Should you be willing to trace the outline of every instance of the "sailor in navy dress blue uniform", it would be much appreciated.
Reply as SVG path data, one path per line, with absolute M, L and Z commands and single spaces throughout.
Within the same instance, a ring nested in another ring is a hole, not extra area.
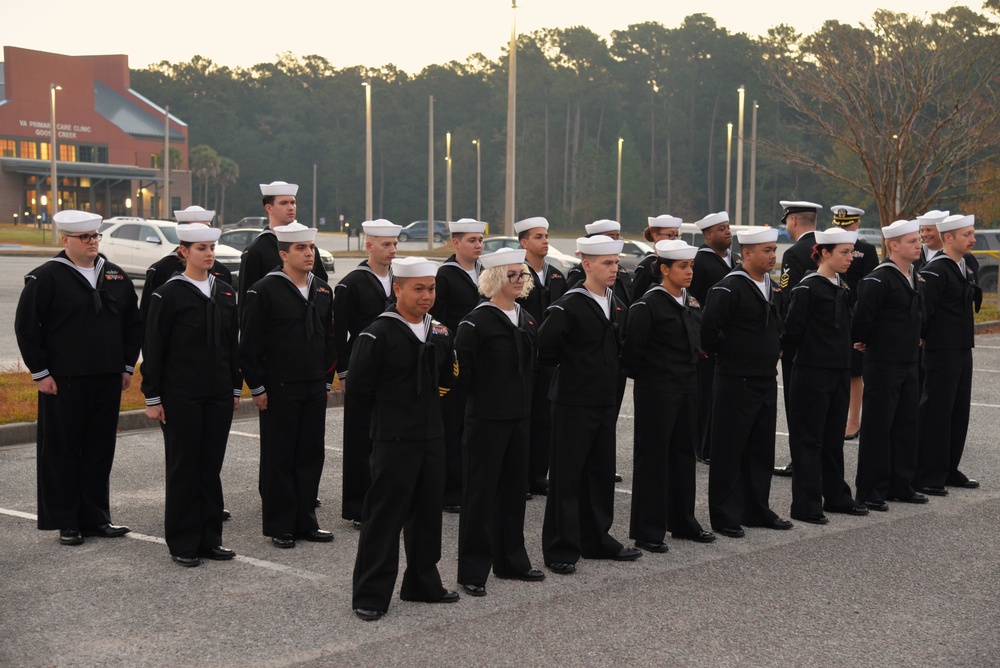
M 383 219 L 361 223 L 366 236 L 365 246 L 369 256 L 346 275 L 334 288 L 334 328 L 338 353 L 337 372 L 342 388 L 347 384 L 351 355 L 358 336 L 383 312 L 393 303 L 391 261 L 395 257 L 400 226 Z M 345 395 L 343 438 L 342 518 L 353 522 L 358 529 L 364 498 L 371 481 L 370 467 L 371 447 L 370 427 L 371 411 L 361 407 Z
M 146 416 L 159 421 L 164 434 L 166 466 L 165 540 L 174 561 L 187 567 L 199 565 L 201 556 L 216 560 L 233 559 L 235 552 L 222 546 L 223 496 L 220 476 L 234 410 L 238 408 L 243 382 L 239 369 L 238 342 L 239 327 L 234 288 L 211 275 L 215 245 L 222 230 L 195 223 L 177 225 L 184 271 L 173 276 L 152 295 L 143 353 L 142 390 L 146 398 Z
M 576 240 L 587 278 L 583 285 L 573 288 L 549 307 L 547 316 L 539 330 L 537 349 L 540 363 L 556 367 L 549 395 L 552 403 L 552 450 L 549 485 L 542 535 L 544 561 L 553 572 L 564 574 L 575 572 L 578 558 L 633 560 L 641 556 L 641 550 L 625 547 L 608 533 L 613 522 L 616 431 L 618 410 L 619 354 L 628 311 L 612 292 L 623 242 L 601 235 Z
M 334 534 L 319 528 L 315 508 L 325 455 L 324 443 L 327 401 L 332 384 L 337 356 L 333 327 L 333 294 L 329 285 L 309 271 L 317 260 L 313 240 L 317 230 L 295 223 L 275 228 L 284 267 L 270 273 L 249 288 L 241 312 L 240 358 L 242 371 L 260 414 L 261 454 L 259 488 L 262 500 L 263 533 L 279 548 L 294 548 L 296 536 L 315 542 L 330 542 Z
M 478 259 L 481 254 L 485 223 L 466 218 L 448 224 L 455 252 L 439 267 L 436 283 L 436 297 L 430 315 L 446 326 L 451 333 L 456 332 L 460 321 L 481 301 L 477 285 L 478 277 L 481 270 Z M 447 512 L 459 512 L 462 494 L 462 437 L 465 419 L 466 391 L 461 388 L 456 388 L 441 399 L 442 415 L 445 424 L 446 466 L 443 506 Z
M 643 238 L 648 242 L 654 245 L 660 241 L 678 240 L 680 235 L 680 227 L 683 223 L 682 219 L 674 216 L 664 214 L 654 217 L 648 217 L 648 224 L 643 233 Z M 632 291 L 630 297 L 630 303 L 634 303 L 644 295 L 650 286 L 658 282 L 652 271 L 652 266 L 657 262 L 657 253 L 649 252 L 637 265 L 633 272 Z
M 128 528 L 110 525 L 109 480 L 114 457 L 121 392 L 129 387 L 133 371 L 144 335 L 134 287 L 124 270 L 98 254 L 100 215 L 66 209 L 53 215 L 64 250 L 28 274 L 16 310 L 14 326 L 20 353 L 38 389 L 37 480 L 38 516 L 37 525 L 40 530 L 60 530 L 60 543 L 73 546 L 82 543 L 85 536 L 117 537 L 129 532 Z
M 428 314 L 434 299 L 437 264 L 416 256 L 392 260 L 396 304 L 383 313 L 358 337 L 352 356 L 353 376 L 345 391 L 350 399 L 372 411 L 371 434 L 373 449 L 371 461 L 372 482 L 365 499 L 354 572 L 352 606 L 359 619 L 374 622 L 387 612 L 399 569 L 399 537 L 402 530 L 407 565 L 402 580 L 400 598 L 411 601 L 450 603 L 460 600 L 458 593 L 444 589 L 437 565 L 441 558 L 442 504 L 444 486 L 445 428 L 440 412 L 440 397 L 454 385 L 460 373 L 449 330 Z
M 524 264 L 525 251 L 505 248 L 481 257 L 483 270 L 479 278 L 479 292 L 490 301 L 483 301 L 460 323 L 455 345 L 460 371 L 459 383 L 467 388 L 468 396 L 463 444 L 463 492 L 458 545 L 458 581 L 470 595 L 483 597 L 490 566 L 498 577 L 534 581 L 544 579 L 544 573 L 532 568 L 524 543 L 525 492 L 524 482 L 528 466 L 529 444 L 528 432 L 533 379 L 535 326 L 533 317 L 514 301 L 532 289 L 530 274 Z
M 707 542 L 715 540 L 714 534 L 704 531 L 695 517 L 695 452 L 693 440 L 696 433 L 697 360 L 702 353 L 700 339 L 701 307 L 687 291 L 693 272 L 693 261 L 698 249 L 679 240 L 662 240 L 654 246 L 658 261 L 651 266 L 651 274 L 660 278 L 630 309 L 621 358 L 623 367 L 634 380 L 634 465 L 630 533 L 637 548 L 660 553 L 668 551 L 664 539 L 667 530 L 675 537 Z

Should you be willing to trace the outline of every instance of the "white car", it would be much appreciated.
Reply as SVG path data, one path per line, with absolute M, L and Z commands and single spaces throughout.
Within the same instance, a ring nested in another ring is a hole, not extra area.
M 580 263 L 580 259 L 562 252 L 550 245 L 546 261 L 565 274 L 572 268 Z M 483 247 L 483 253 L 491 253 L 503 248 L 511 248 L 516 250 L 521 248 L 520 243 L 517 237 L 509 236 L 496 236 L 484 238 Z
M 144 219 L 131 217 L 110 218 L 103 227 L 99 250 L 107 259 L 121 267 L 132 278 L 144 278 L 147 270 L 150 266 L 168 254 L 172 253 L 179 243 L 176 231 L 177 223 L 169 221 Z M 233 276 L 233 282 L 237 283 L 240 266 L 240 252 L 223 244 L 216 244 L 216 259 L 230 270 Z

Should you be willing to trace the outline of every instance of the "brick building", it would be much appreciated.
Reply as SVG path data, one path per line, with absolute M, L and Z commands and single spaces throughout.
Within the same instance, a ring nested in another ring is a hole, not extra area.
M 96 212 L 106 218 L 121 215 L 161 218 L 161 198 L 164 179 L 163 158 L 166 111 L 130 88 L 130 74 L 127 55 L 70 56 L 5 46 L 0 67 L 0 222 L 37 221 L 51 216 L 51 143 L 51 85 L 62 87 L 55 92 L 57 169 L 60 209 L 77 209 Z M 171 164 L 169 219 L 173 210 L 191 205 L 191 175 L 188 166 L 188 127 L 172 114 L 169 119 L 169 143 L 172 155 L 180 154 L 179 165 Z

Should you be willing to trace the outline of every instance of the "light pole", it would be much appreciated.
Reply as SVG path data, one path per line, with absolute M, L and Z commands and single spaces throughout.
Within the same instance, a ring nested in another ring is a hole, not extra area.
M 621 219 L 621 182 L 622 158 L 623 138 L 618 138 L 617 172 L 616 216 L 615 220 L 620 223 Z
M 52 217 L 58 212 L 59 203 L 58 194 L 57 159 L 57 140 L 56 117 L 56 91 L 63 89 L 54 83 L 50 83 L 50 128 L 51 132 L 50 153 L 50 170 L 51 192 L 50 197 L 52 205 Z M 57 243 L 57 238 L 55 232 L 55 222 L 50 218 L 50 222 L 52 231 L 52 244 Z
M 169 141 L 169 106 L 165 106 L 164 141 L 164 183 L 163 196 L 161 202 L 161 218 L 169 221 L 172 217 L 170 198 L 170 182 L 169 178 L 170 170 Z
M 371 109 L 371 80 L 362 83 L 365 89 L 366 107 L 366 200 L 365 219 L 369 221 L 373 219 L 373 192 L 372 169 L 372 132 Z
M 507 140 L 504 230 L 505 235 L 512 235 L 515 216 L 515 145 L 516 123 L 516 0 L 512 0 L 512 21 L 509 51 L 509 72 L 507 122 Z
M 428 203 L 427 226 L 427 246 L 428 250 L 433 250 L 434 212 L 434 98 L 432 94 L 429 98 L 429 146 L 428 163 L 429 167 L 428 184 Z
M 482 221 L 481 210 L 481 142 L 477 139 L 472 142 L 476 147 L 477 165 L 477 221 Z
M 447 131 L 446 136 L 446 222 L 452 222 L 452 170 L 451 147 L 451 133 Z
M 759 106 L 754 99 L 752 109 L 752 120 L 750 170 L 748 223 L 753 227 L 755 218 L 755 186 L 756 164 L 756 155 L 757 111 Z
M 724 210 L 728 213 L 731 212 L 730 203 L 731 173 L 732 151 L 732 145 L 733 123 L 729 122 L 727 125 L 727 148 L 726 171 L 725 202 Z
M 742 201 L 743 147 L 744 108 L 745 94 L 745 88 L 742 84 L 738 89 L 739 96 L 739 100 L 737 161 L 736 176 L 735 207 L 735 224 L 740 225 L 742 221 Z

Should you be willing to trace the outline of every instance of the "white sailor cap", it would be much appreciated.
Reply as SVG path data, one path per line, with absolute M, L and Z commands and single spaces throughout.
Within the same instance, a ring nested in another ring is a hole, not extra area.
M 549 228 L 549 224 L 546 218 L 538 216 L 540 217 L 532 217 L 516 222 L 513 227 L 515 233 L 519 234 L 527 230 L 537 228 L 542 228 L 547 230 Z
M 968 227 L 974 226 L 975 220 L 974 215 L 951 215 L 935 224 L 939 232 L 946 232 Z
M 935 225 L 939 222 L 942 221 L 950 215 L 950 211 L 931 210 L 917 217 L 916 219 L 921 226 L 926 226 Z
M 755 227 L 757 226 L 742 230 L 737 232 L 737 238 L 742 247 L 743 246 L 773 242 L 777 242 L 778 232 L 777 228 L 763 227 Z
M 858 236 L 858 231 L 848 231 L 838 227 L 834 227 L 823 231 L 816 231 L 814 234 L 815 244 L 820 245 L 854 244 L 857 240 Z
M 377 219 L 372 221 L 364 221 L 362 224 L 363 231 L 368 236 L 397 238 L 403 226 L 394 224 L 385 219 Z
M 265 196 L 296 195 L 299 187 L 297 184 L 292 184 L 281 181 L 274 181 L 269 184 L 260 184 L 261 195 Z
M 597 234 L 589 237 L 581 237 L 576 240 L 577 251 L 581 254 L 597 256 L 604 255 L 617 255 L 621 253 L 624 242 L 620 240 L 615 240 L 610 237 L 601 234 Z
M 215 210 L 207 210 L 199 206 L 194 205 L 179 211 L 175 209 L 174 215 L 178 222 L 185 223 L 210 223 L 213 219 L 215 215 Z
M 402 278 L 423 277 L 432 277 L 436 275 L 439 265 L 435 262 L 426 259 L 422 257 L 405 257 L 403 258 L 394 258 L 391 262 L 391 268 L 394 277 Z
M 447 223 L 451 234 L 466 233 L 474 233 L 481 234 L 485 232 L 486 223 L 469 218 L 462 218 L 457 221 Z
M 204 224 L 198 223 L 188 223 L 186 224 L 180 224 L 176 227 L 176 231 L 178 238 L 181 242 L 216 242 L 220 237 L 222 229 L 210 227 Z
M 587 235 L 600 235 L 609 232 L 620 232 L 621 226 L 619 222 L 607 219 L 602 219 L 585 225 L 585 230 Z
M 274 232 L 279 242 L 288 243 L 297 243 L 313 241 L 315 239 L 318 229 L 307 227 L 295 221 L 285 225 L 274 228 Z
M 806 201 L 791 201 L 783 200 L 778 202 L 784 208 L 781 220 L 784 221 L 787 216 L 792 214 L 812 212 L 814 213 L 823 208 L 822 205 Z
M 839 226 L 849 226 L 859 221 L 861 216 L 866 212 L 862 209 L 846 205 L 838 204 L 830 208 L 834 215 L 833 220 L 833 224 Z
M 662 240 L 655 244 L 656 255 L 661 258 L 675 260 L 689 260 L 694 259 L 698 251 L 697 247 L 692 246 L 681 240 Z
M 714 226 L 721 223 L 729 223 L 729 215 L 725 210 L 720 212 L 709 214 L 695 223 L 699 230 L 703 231 L 710 227 Z
M 526 253 L 525 249 L 502 248 L 492 253 L 482 255 L 479 260 L 483 268 L 490 268 L 505 265 L 520 264 L 524 263 Z
M 881 227 L 881 232 L 884 239 L 891 239 L 901 237 L 905 235 L 918 232 L 921 222 L 918 218 L 914 220 L 898 220 L 886 226 Z
M 683 222 L 682 219 L 677 217 L 666 214 L 663 214 L 655 217 L 648 217 L 648 227 L 655 228 L 680 228 Z
M 98 229 L 102 220 L 101 216 L 97 214 L 76 210 L 63 210 L 54 214 L 53 219 L 60 230 L 64 232 L 77 233 L 92 232 Z

